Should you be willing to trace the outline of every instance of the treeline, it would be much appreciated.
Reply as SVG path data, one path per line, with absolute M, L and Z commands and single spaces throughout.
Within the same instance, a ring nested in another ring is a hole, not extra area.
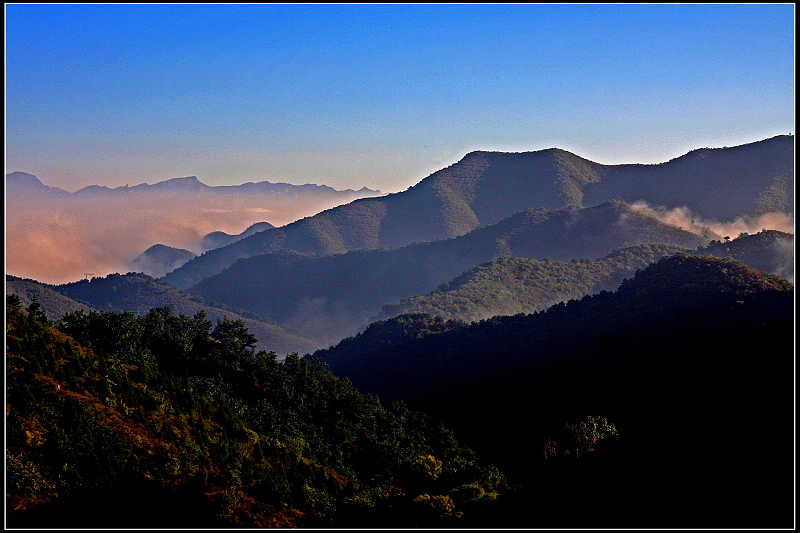
M 7 499 L 8 525 L 46 527 L 387 526 L 456 525 L 495 501 L 506 486 L 503 475 L 458 442 L 450 430 L 399 403 L 387 408 L 375 397 L 360 393 L 346 380 L 337 378 L 320 363 L 292 356 L 279 363 L 274 353 L 254 350 L 255 339 L 239 321 L 223 320 L 214 325 L 201 313 L 189 318 L 159 307 L 140 317 L 132 313 L 74 312 L 53 326 L 35 301 L 25 312 L 13 295 L 7 301 Z

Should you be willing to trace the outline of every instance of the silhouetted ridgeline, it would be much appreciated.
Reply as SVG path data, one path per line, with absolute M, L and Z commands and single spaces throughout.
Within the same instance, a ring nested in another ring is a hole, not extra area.
M 175 248 L 160 244 L 156 244 L 146 250 L 131 262 L 131 270 L 155 277 L 160 277 L 184 264 L 197 255 L 188 250 Z
M 394 248 L 417 242 L 458 237 L 482 225 L 493 224 L 528 207 L 551 208 L 592 206 L 614 199 L 629 201 L 644 200 L 656 205 L 687 206 L 705 218 L 729 218 L 768 211 L 793 211 L 794 152 L 792 136 L 779 136 L 767 140 L 731 148 L 697 150 L 659 165 L 601 165 L 559 149 L 519 153 L 471 152 L 458 162 L 427 177 L 406 191 L 377 198 L 361 199 L 275 229 L 262 232 L 194 259 L 164 279 L 179 288 L 187 288 L 221 271 L 239 259 L 285 250 L 321 255 L 368 248 Z
M 718 527 L 792 526 L 793 318 L 793 286 L 785 280 L 756 271 L 734 260 L 679 254 L 665 258 L 639 273 L 613 293 L 607 292 L 558 305 L 538 314 L 494 318 L 470 325 L 419 315 L 406 315 L 371 325 L 365 332 L 317 353 L 338 375 L 349 377 L 357 387 L 387 399 L 405 399 L 412 407 L 421 405 L 457 430 L 470 445 L 503 468 L 513 481 L 524 484 L 517 503 L 496 517 L 495 526 L 524 523 L 525 507 L 536 501 L 538 524 L 549 526 Z M 588 409 L 610 412 L 625 438 L 591 467 L 568 474 L 537 462 L 543 431 L 555 414 Z M 581 517 L 565 511 L 580 507 Z M 569 505 L 560 500 L 569 491 Z M 730 431 L 746 425 L 747 431 Z
M 204 236 L 200 243 L 201 248 L 206 251 L 221 247 L 235 242 L 261 231 L 275 228 L 271 223 L 263 221 L 252 225 L 247 228 L 241 233 L 232 235 L 224 232 L 218 231 L 210 233 Z

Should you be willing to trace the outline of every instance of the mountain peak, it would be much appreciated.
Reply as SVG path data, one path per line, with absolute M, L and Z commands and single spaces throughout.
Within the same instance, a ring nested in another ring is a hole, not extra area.
M 44 185 L 35 175 L 24 172 L 18 171 L 6 174 L 6 179 L 10 182 L 29 183 L 41 185 Z

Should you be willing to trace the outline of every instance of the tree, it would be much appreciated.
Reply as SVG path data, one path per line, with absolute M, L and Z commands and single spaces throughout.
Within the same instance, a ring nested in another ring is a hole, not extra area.
M 34 295 L 31 302 L 27 308 L 27 312 L 29 315 L 30 320 L 31 320 L 45 324 L 48 324 L 49 322 L 46 315 L 42 309 L 37 296 Z
M 21 309 L 21 301 L 18 295 L 14 294 L 7 294 L 7 306 L 16 311 Z

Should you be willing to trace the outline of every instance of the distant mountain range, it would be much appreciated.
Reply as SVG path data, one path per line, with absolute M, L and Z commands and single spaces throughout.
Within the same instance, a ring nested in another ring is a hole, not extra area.
M 372 196 L 380 193 L 367 188 L 339 191 L 324 185 L 294 185 L 264 181 L 233 186 L 207 186 L 195 177 L 177 178 L 156 183 L 112 188 L 94 185 L 73 193 L 43 184 L 35 175 L 19 172 L 6 175 L 6 222 L 7 268 L 10 273 L 54 283 L 61 283 L 80 279 L 86 272 L 98 275 L 139 269 L 160 277 L 176 267 L 175 261 L 144 266 L 130 263 L 155 243 L 197 253 L 228 244 L 274 225 L 282 225 L 365 196 Z M 148 252 L 140 261 L 153 254 Z
M 357 191 L 352 189 L 338 190 L 325 185 L 310 184 L 298 185 L 270 181 L 248 182 L 239 185 L 217 186 L 206 185 L 195 176 L 191 176 L 169 179 L 152 184 L 144 183 L 133 186 L 108 187 L 99 185 L 90 185 L 71 193 L 62 189 L 45 185 L 34 175 L 23 172 L 14 172 L 6 175 L 6 191 L 10 196 L 40 194 L 47 194 L 64 197 L 83 198 L 95 198 L 107 195 L 138 194 L 202 193 L 224 195 L 264 194 L 275 195 L 320 194 L 332 195 L 355 196 L 379 195 L 380 191 L 363 187 Z
M 187 288 L 225 269 L 239 259 L 286 250 L 315 255 L 325 255 L 370 248 L 396 248 L 413 243 L 457 237 L 482 226 L 494 224 L 516 212 L 532 207 L 553 209 L 589 207 L 617 198 L 630 202 L 640 200 L 669 207 L 686 206 L 701 217 L 728 218 L 774 211 L 789 212 L 793 211 L 794 157 L 794 138 L 784 135 L 737 147 L 696 150 L 668 162 L 652 165 L 601 165 L 560 149 L 518 153 L 472 152 L 456 163 L 432 174 L 404 192 L 354 201 L 282 227 L 261 232 L 193 259 L 166 277 L 165 281 L 181 288 Z

